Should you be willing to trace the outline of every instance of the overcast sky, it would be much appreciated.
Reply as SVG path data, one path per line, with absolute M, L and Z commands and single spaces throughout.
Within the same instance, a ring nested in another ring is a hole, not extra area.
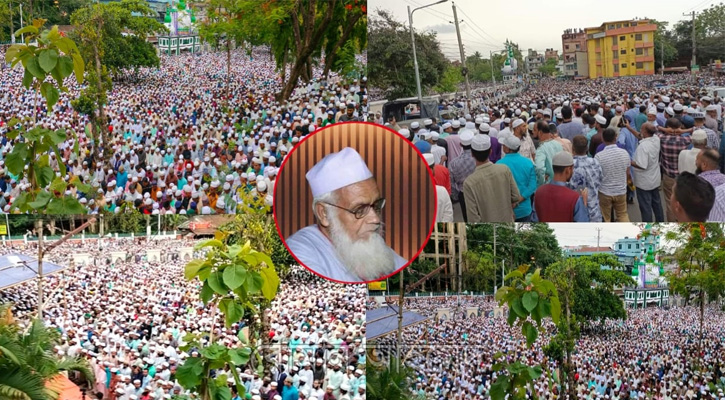
M 673 0 L 649 1 L 611 0 L 601 4 L 569 0 L 559 0 L 552 2 L 525 0 L 514 2 L 501 1 L 455 0 L 459 22 L 463 20 L 461 31 L 466 56 L 478 50 L 487 58 L 490 50 L 501 50 L 507 38 L 518 44 L 524 53 L 530 48 L 540 51 L 550 48 L 562 51 L 561 35 L 565 29 L 595 27 L 607 21 L 648 18 L 669 22 L 671 27 L 681 19 L 689 18 L 681 14 L 694 10 L 699 11 L 719 2 L 708 0 L 677 1 Z M 451 0 L 445 3 L 435 5 L 415 12 L 413 16 L 413 28 L 436 31 L 444 53 L 450 58 L 460 59 L 454 24 Z M 414 8 L 435 2 L 435 0 L 368 0 L 368 9 L 374 13 L 377 8 L 385 9 L 393 13 L 397 20 L 408 24 L 407 6 Z

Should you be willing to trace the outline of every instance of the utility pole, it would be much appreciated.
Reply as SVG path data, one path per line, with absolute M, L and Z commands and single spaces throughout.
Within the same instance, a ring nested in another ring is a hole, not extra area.
M 398 319 L 397 343 L 396 350 L 396 357 L 397 361 L 396 366 L 396 371 L 398 374 L 400 370 L 401 356 L 402 339 L 403 319 L 404 292 L 404 272 L 402 269 L 399 274 L 400 284 Z
M 599 251 L 600 244 L 601 232 L 602 228 L 595 228 L 597 231 L 597 251 Z
M 692 48 L 693 46 L 692 53 L 691 68 L 697 65 L 696 58 L 697 49 L 696 46 L 696 39 L 695 18 L 696 13 L 697 12 L 693 11 L 688 15 L 691 15 L 692 21 Z M 688 14 L 683 12 L 683 16 L 687 16 Z
M 422 96 L 420 79 L 419 68 L 417 60 L 415 41 L 414 35 L 413 26 L 412 14 L 410 6 L 408 6 L 409 28 L 411 36 L 411 40 L 413 53 L 414 67 L 415 71 L 417 92 L 418 100 L 420 101 L 422 107 Z
M 455 3 L 452 3 L 453 14 L 454 18 L 460 53 L 462 69 L 462 72 L 465 79 L 466 92 L 467 100 L 467 108 L 470 113 L 471 107 L 471 97 L 469 80 L 468 75 L 468 71 L 466 65 L 464 50 L 461 37 L 459 25 L 459 21 L 457 17 L 457 13 Z
M 662 39 L 661 42 L 661 74 L 663 77 L 664 73 L 664 39 Z
M 494 67 L 492 59 L 492 51 L 490 51 L 490 55 L 489 60 L 490 60 L 492 76 L 492 80 L 494 88 L 495 90 L 496 83 L 495 78 Z
M 11 43 L 13 46 L 16 42 L 15 40 L 13 16 L 13 5 L 12 0 L 9 3 L 10 17 L 9 22 L 10 20 L 10 27 Z
M 43 318 L 43 306 L 44 302 L 43 297 L 43 220 L 40 218 L 38 218 L 35 223 L 36 229 L 36 233 L 38 236 L 38 256 L 37 261 L 38 265 L 37 269 L 38 279 L 38 317 L 41 321 Z
M 21 26 L 20 24 L 21 30 L 24 26 L 23 25 L 23 6 L 22 2 L 19 4 L 20 8 L 20 18 Z M 24 44 L 24 34 L 21 34 L 21 40 Z
M 496 267 L 496 224 L 493 224 L 493 266 Z M 496 281 L 494 278 L 493 282 L 494 284 L 494 289 L 496 286 Z M 501 282 L 503 282 L 503 275 L 501 278 Z M 496 276 L 495 272 L 494 274 L 493 273 L 494 277 Z M 503 283 L 501 285 L 503 288 Z

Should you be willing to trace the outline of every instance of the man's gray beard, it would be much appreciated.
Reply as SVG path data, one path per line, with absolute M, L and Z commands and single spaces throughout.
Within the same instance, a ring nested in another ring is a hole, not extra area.
M 339 258 L 347 269 L 354 275 L 359 277 L 360 281 L 372 281 L 378 279 L 395 271 L 395 259 L 393 250 L 388 247 L 382 235 L 378 232 L 371 233 L 369 239 L 355 241 L 351 239 L 342 226 L 334 212 L 330 216 L 330 238 L 333 245 Z

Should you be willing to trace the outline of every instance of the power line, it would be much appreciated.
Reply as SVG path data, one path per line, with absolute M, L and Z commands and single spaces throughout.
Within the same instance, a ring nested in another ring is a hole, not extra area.
M 688 13 L 691 11 L 696 9 L 700 7 L 706 3 L 710 2 L 711 3 L 715 3 L 711 0 L 705 0 L 695 6 L 687 10 L 686 13 Z
M 489 34 L 481 28 L 474 22 L 471 22 L 475 20 L 468 15 L 459 5 L 458 8 L 462 13 L 473 25 L 476 28 L 492 39 L 495 43 L 500 41 Z M 502 43 L 504 42 L 499 42 Z

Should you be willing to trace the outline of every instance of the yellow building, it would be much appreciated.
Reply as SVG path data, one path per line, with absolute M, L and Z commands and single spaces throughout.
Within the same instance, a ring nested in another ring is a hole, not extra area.
M 644 75 L 653 75 L 655 70 L 654 63 L 654 36 L 657 26 L 648 20 L 624 20 L 604 23 L 599 27 L 586 28 L 587 42 L 587 52 L 590 78 Z

